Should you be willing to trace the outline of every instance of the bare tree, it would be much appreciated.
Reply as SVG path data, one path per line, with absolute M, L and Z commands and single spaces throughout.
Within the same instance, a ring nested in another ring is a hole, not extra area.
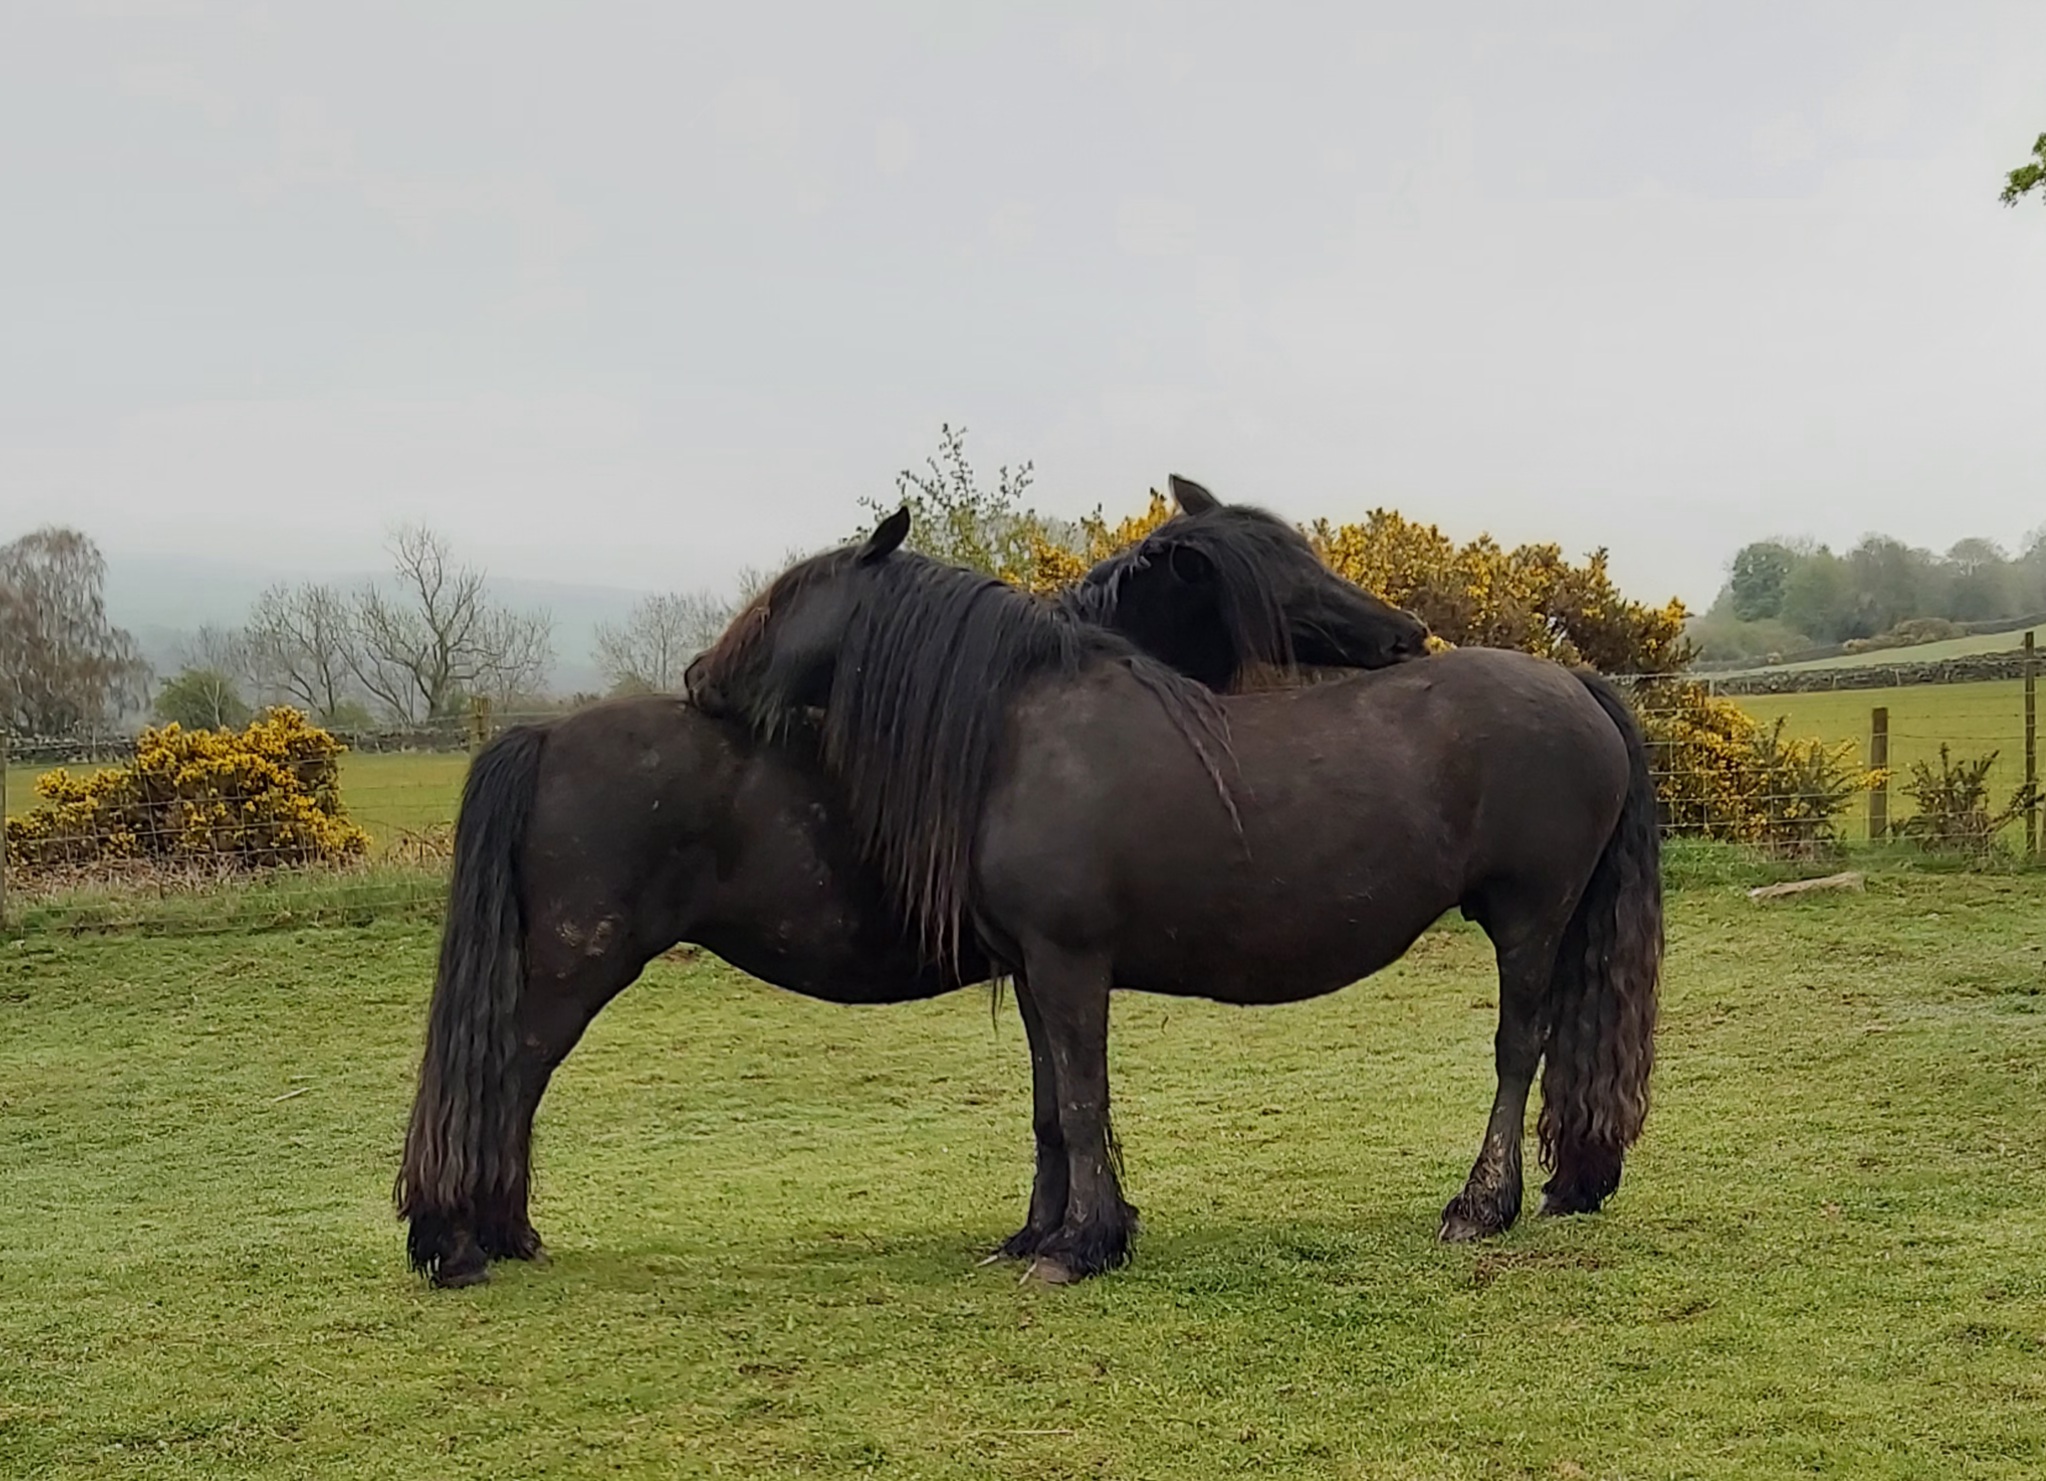
M 748 564 L 740 568 L 735 577 L 736 596 L 727 607 L 726 622 L 753 602 L 787 569 L 821 552 L 818 550 L 791 546 L 785 548 L 779 564 L 771 569 Z M 864 539 L 866 532 L 862 531 L 857 538 Z
M 295 587 L 274 584 L 258 597 L 243 633 L 248 669 L 257 690 L 268 696 L 279 696 L 302 707 L 320 723 L 331 723 L 354 689 L 353 630 L 348 601 L 331 586 L 305 582 Z
M 184 669 L 215 672 L 237 683 L 253 682 L 257 676 L 249 636 L 241 629 L 204 624 L 177 643 L 177 656 Z
M 596 632 L 596 663 L 615 692 L 677 692 L 680 687 L 684 670 L 693 656 L 712 644 L 735 611 L 729 602 L 703 592 L 675 592 L 646 597 L 637 602 L 620 625 L 600 624 Z
M 540 689 L 552 662 L 552 619 L 544 610 L 518 611 L 491 602 L 482 570 L 455 563 L 445 538 L 421 525 L 398 529 L 392 540 L 393 576 L 388 589 L 372 585 L 357 597 L 351 612 L 353 673 L 362 686 L 396 718 L 410 720 L 447 715 L 468 695 L 483 694 L 503 698 Z
M 751 565 L 740 568 L 736 578 L 737 594 L 732 609 L 734 613 L 745 609 L 770 586 L 779 572 Z M 795 564 L 803 557 L 792 554 L 784 559 L 784 568 Z
M 145 702 L 149 673 L 130 634 L 107 621 L 103 593 L 106 564 L 95 543 L 78 531 L 46 526 L 0 548 L 0 727 L 34 735 L 66 735 L 115 721 L 120 714 Z

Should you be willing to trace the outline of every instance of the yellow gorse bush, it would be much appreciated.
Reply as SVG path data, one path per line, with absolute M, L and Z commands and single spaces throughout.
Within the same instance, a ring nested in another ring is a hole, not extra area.
M 1571 565 L 1556 545 L 1528 545 L 1507 551 L 1486 535 L 1459 546 L 1433 525 L 1421 525 L 1389 510 L 1373 510 L 1363 522 L 1338 525 L 1319 519 L 1304 530 L 1316 550 L 1334 571 L 1388 601 L 1413 611 L 1427 622 L 1439 645 L 1508 647 L 1613 673 L 1666 673 L 1680 669 L 1689 656 L 1683 633 L 1686 610 L 1678 600 L 1654 608 L 1624 599 L 1611 582 L 1606 551 L 1594 551 L 1582 565 Z M 1099 513 L 1080 521 L 1082 541 L 1077 551 L 1032 530 L 1026 569 L 1006 575 L 1032 590 L 1046 594 L 1077 581 L 1097 562 L 1142 539 L 1173 515 L 1171 503 L 1154 490 L 1145 510 L 1112 525 Z
M 42 774 L 35 783 L 43 803 L 5 825 L 9 863 L 24 872 L 138 861 L 158 864 L 237 870 L 344 861 L 366 853 L 368 834 L 346 819 L 339 794 L 338 759 L 345 747 L 294 709 L 272 709 L 240 731 L 186 730 L 175 724 L 141 732 L 133 762 L 76 778 L 61 768 Z
M 1153 490 L 1147 509 L 1111 527 L 1099 511 L 1079 520 L 1083 546 L 1078 552 L 1050 539 L 1040 527 L 1033 526 L 1027 535 L 1028 555 L 1025 569 L 1004 576 L 1039 594 L 1049 594 L 1079 581 L 1094 564 L 1142 540 L 1176 512 L 1164 496 Z
M 1681 601 L 1652 606 L 1624 599 L 1610 579 L 1607 553 L 1599 549 L 1575 566 L 1552 543 L 1505 549 L 1486 535 L 1459 545 L 1437 528 L 1379 508 L 1355 524 L 1317 520 L 1304 531 L 1330 568 L 1387 601 L 1413 611 L 1429 624 L 1435 648 L 1466 645 L 1510 648 L 1611 674 L 1665 676 L 1681 671 L 1690 656 Z M 1676 832 L 1806 850 L 1831 841 L 1834 817 L 1880 777 L 1857 767 L 1852 745 L 1831 747 L 1766 731 L 1737 705 L 1692 682 L 1662 678 L 1643 686 L 1640 710 L 1668 820 Z M 1169 501 L 1154 490 L 1145 510 L 1112 525 L 1099 513 L 1080 521 L 1082 540 L 1077 551 L 1032 530 L 1026 569 L 1002 574 L 1046 595 L 1079 580 L 1095 563 L 1144 538 L 1175 513 Z
M 1667 673 L 1682 667 L 1690 655 L 1684 636 L 1685 609 L 1680 601 L 1653 607 L 1625 600 L 1610 581 L 1605 550 L 1592 552 L 1582 565 L 1571 565 L 1555 544 L 1525 545 L 1508 551 L 1484 534 L 1460 546 L 1433 525 L 1420 525 L 1390 510 L 1372 510 L 1363 522 L 1337 525 L 1318 519 L 1307 534 L 1330 567 L 1380 597 L 1417 613 L 1438 637 L 1452 645 L 1512 648 L 1569 663 L 1582 663 L 1606 673 Z

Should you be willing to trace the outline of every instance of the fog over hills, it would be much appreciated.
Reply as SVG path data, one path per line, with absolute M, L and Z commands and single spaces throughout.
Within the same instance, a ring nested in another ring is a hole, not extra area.
M 321 580 L 347 591 L 388 575 L 372 571 L 305 571 L 266 566 L 251 562 L 176 555 L 108 554 L 106 597 L 110 619 L 133 634 L 159 676 L 175 673 L 182 664 L 180 642 L 200 625 L 240 626 L 258 594 L 271 583 Z M 597 625 L 620 620 L 646 592 L 634 589 L 492 576 L 488 584 L 494 599 L 518 608 L 545 607 L 554 619 L 555 664 L 548 687 L 561 694 L 604 688 L 593 660 Z

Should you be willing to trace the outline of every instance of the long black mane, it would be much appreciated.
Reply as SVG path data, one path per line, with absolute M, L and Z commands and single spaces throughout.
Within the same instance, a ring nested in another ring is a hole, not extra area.
M 976 833 L 1013 703 L 1030 683 L 1047 676 L 1072 678 L 1096 663 L 1122 663 L 1154 695 L 1198 754 L 1233 816 L 1234 808 L 1219 765 L 1228 752 L 1226 725 L 1213 693 L 1143 655 L 1126 639 L 992 578 L 906 551 L 845 576 L 865 583 L 841 639 L 822 734 L 826 765 L 839 776 L 860 842 L 939 961 L 953 960 L 965 931 Z
M 1317 566 L 1321 563 L 1298 530 L 1277 516 L 1251 505 L 1226 505 L 1199 515 L 1175 514 L 1141 540 L 1096 564 L 1081 581 L 1058 595 L 1060 608 L 1079 621 L 1112 627 L 1131 577 L 1183 550 L 1205 559 L 1213 571 L 1218 614 L 1230 664 L 1228 689 L 1254 666 L 1290 672 L 1295 668 L 1295 653 L 1287 610 L 1281 598 L 1281 577 L 1304 560 Z

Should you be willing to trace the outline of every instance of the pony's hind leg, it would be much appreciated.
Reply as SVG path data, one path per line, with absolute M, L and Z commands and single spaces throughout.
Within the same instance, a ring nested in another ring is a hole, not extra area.
M 1067 1171 L 1066 1205 L 1058 1225 L 1036 1245 L 1034 1270 L 1047 1283 L 1062 1283 L 1098 1274 L 1127 1263 L 1137 1223 L 1137 1211 L 1123 1199 L 1109 1115 L 1107 1052 L 1110 977 L 1106 964 L 1059 953 L 1030 959 L 1027 985 L 1018 982 L 1018 993 L 1033 998 L 1055 1071 L 1057 1112 Z
M 544 1243 L 531 1221 L 529 1211 L 534 1121 L 554 1071 L 574 1048 L 597 1013 L 638 976 L 637 954 L 622 942 L 608 951 L 575 954 L 535 947 L 517 1013 L 517 1100 L 512 1112 L 507 1177 L 499 1196 L 478 1210 L 476 1241 L 488 1259 L 541 1260 L 545 1254 Z
M 1018 979 L 1015 995 L 1028 1039 L 1032 1069 L 1035 1169 L 1028 1216 L 1024 1227 L 1004 1241 L 997 1252 L 1002 1258 L 1032 1258 L 1064 1221 L 1068 1198 L 1069 1178 L 1066 1147 L 1060 1121 L 1058 1084 L 1051 1050 L 1036 1004 Z
M 1463 1190 L 1445 1207 L 1438 1236 L 1445 1242 L 1472 1241 L 1504 1232 L 1518 1219 L 1523 1197 L 1523 1144 L 1526 1105 L 1544 1042 L 1543 1010 L 1555 961 L 1559 932 L 1545 931 L 1535 937 L 1505 945 L 1495 935 L 1500 979 L 1499 1020 L 1495 1038 L 1496 1091 L 1483 1142 Z

